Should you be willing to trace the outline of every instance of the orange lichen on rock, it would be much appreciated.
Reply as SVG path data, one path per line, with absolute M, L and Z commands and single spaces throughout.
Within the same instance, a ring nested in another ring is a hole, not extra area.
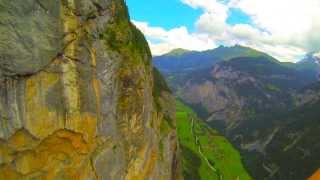
M 144 145 L 138 153 L 138 157 L 129 164 L 128 175 L 127 173 L 126 179 L 129 180 L 133 179 L 136 180 L 142 180 L 150 178 L 151 174 L 155 167 L 158 159 L 158 150 L 156 146 L 151 147 L 151 149 L 149 149 L 147 145 Z
M 39 142 L 40 141 L 36 138 L 26 130 L 24 129 L 20 129 L 22 130 L 19 130 L 13 135 L 8 139 L 8 146 L 9 146 L 14 149 L 18 151 L 23 151 L 29 149 L 31 149 L 36 146 Z
M 307 179 L 309 180 L 320 180 L 320 169 L 318 169 L 312 176 Z
M 100 93 L 101 86 L 100 82 L 97 77 L 97 68 L 96 70 L 97 62 L 97 53 L 95 48 L 93 48 L 90 50 L 91 60 L 91 64 L 93 68 L 92 69 L 92 81 L 93 87 L 95 94 L 96 98 L 97 114 L 98 115 L 100 114 L 101 110 L 101 91 Z M 99 118 L 98 116 L 97 118 Z
M 6 142 L 1 142 L 2 147 L 7 144 L 14 144 L 17 149 L 12 149 L 13 154 L 10 161 L 3 161 L 3 164 L 0 168 L 0 174 L 6 179 L 17 179 L 35 177 L 41 177 L 43 179 L 69 179 L 67 178 L 86 179 L 91 178 L 95 179 L 95 173 L 91 163 L 91 153 L 95 150 L 96 146 L 95 140 L 91 139 L 92 141 L 88 142 L 83 138 L 82 134 L 77 133 L 67 130 L 58 130 L 44 139 L 37 145 L 27 150 L 20 151 L 21 147 L 25 147 L 25 144 L 29 142 L 35 143 L 36 142 L 25 130 L 21 130 L 14 135 Z M 2 149 L 0 145 L 0 154 Z M 21 143 L 21 146 L 18 144 Z
M 20 174 L 13 169 L 10 165 L 2 165 L 0 168 L 0 179 L 7 180 L 5 179 L 14 180 L 19 180 L 20 177 L 21 179 L 21 174 Z
M 87 113 L 82 113 L 78 116 L 74 116 L 69 119 L 69 120 L 73 122 L 74 125 L 73 126 L 71 130 L 82 134 L 86 140 L 88 140 L 94 138 L 95 138 L 97 130 L 97 117 L 95 114 Z
M 57 92 L 53 92 L 59 90 L 60 80 L 59 74 L 55 73 L 43 72 L 39 72 L 39 73 L 27 79 L 26 83 L 25 106 L 26 117 L 25 128 L 31 133 L 37 137 L 42 138 L 47 136 L 56 130 L 64 127 L 64 115 L 62 111 L 62 105 L 57 103 L 63 103 L 58 101 L 54 102 L 48 102 L 50 97 L 57 99 L 62 99 L 61 93 Z M 56 97 L 50 93 L 55 93 L 59 95 Z
M 12 148 L 9 147 L 5 141 L 1 140 L 0 141 L 0 164 L 11 162 L 13 159 L 13 152 L 14 152 Z

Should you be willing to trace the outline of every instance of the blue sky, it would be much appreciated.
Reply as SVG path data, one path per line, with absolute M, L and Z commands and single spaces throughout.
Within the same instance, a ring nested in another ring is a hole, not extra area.
M 132 21 L 146 36 L 153 54 L 158 55 L 166 53 L 176 48 L 181 48 L 200 51 L 215 48 L 220 45 L 232 46 L 238 44 L 251 47 L 266 52 L 282 61 L 296 61 L 309 52 L 319 52 L 320 48 L 320 15 L 320 0 L 210 0 L 126 0 Z
M 194 23 L 201 14 L 202 12 L 200 9 L 196 10 L 184 4 L 179 0 L 148 0 L 150 1 L 144 0 L 126 0 L 129 8 L 131 18 L 138 21 L 145 21 L 149 22 L 151 26 L 159 26 L 164 28 L 168 30 L 178 26 L 185 26 L 192 31 L 194 30 Z
M 193 8 L 187 5 L 182 3 L 181 0 L 148 0 L 150 1 L 142 0 L 126 0 L 130 13 L 131 18 L 137 21 L 144 21 L 148 22 L 152 26 L 159 26 L 163 28 L 168 30 L 177 27 L 182 26 L 186 26 L 190 32 L 195 32 L 195 26 L 194 24 L 199 17 L 202 13 L 202 10 Z M 251 18 L 247 15 L 237 8 L 232 8 L 229 13 L 230 15 L 227 20 L 227 24 L 233 25 L 241 23 L 246 24 L 251 24 Z
M 229 17 L 227 19 L 227 23 L 231 25 L 242 24 L 248 24 L 252 25 L 252 21 L 250 17 L 239 9 L 237 8 L 231 8 L 229 11 Z

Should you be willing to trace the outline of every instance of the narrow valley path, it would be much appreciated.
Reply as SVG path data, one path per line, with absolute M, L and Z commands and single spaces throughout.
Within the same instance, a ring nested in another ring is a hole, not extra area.
M 198 148 L 198 151 L 199 153 L 206 162 L 208 166 L 214 173 L 215 174 L 216 174 L 219 179 L 219 180 L 223 180 L 223 176 L 218 169 L 217 170 L 214 166 L 208 159 L 204 154 L 202 148 L 199 138 L 195 132 L 194 125 L 194 119 L 193 117 L 189 115 L 191 122 L 191 132 L 195 140 L 195 142 Z

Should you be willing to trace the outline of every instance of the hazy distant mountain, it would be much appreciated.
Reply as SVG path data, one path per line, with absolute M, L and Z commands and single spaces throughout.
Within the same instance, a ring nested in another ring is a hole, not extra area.
M 297 63 L 297 64 L 301 64 L 299 65 L 303 64 L 318 65 L 320 64 L 320 54 L 314 53 L 310 53 L 306 55 L 302 60 Z
M 303 159 L 305 165 L 293 164 L 282 158 L 288 155 L 297 155 L 297 151 L 311 148 L 314 141 L 303 136 L 303 134 L 308 134 L 307 130 L 312 128 L 312 133 L 318 132 L 315 125 L 316 117 L 311 118 L 314 108 L 318 104 L 313 102 L 318 102 L 316 90 L 311 92 L 309 85 L 317 81 L 316 65 L 318 60 L 314 57 L 305 59 L 298 63 L 282 63 L 262 52 L 242 46 L 220 47 L 216 49 L 202 52 L 185 52 L 177 56 L 163 56 L 154 58 L 155 65 L 164 74 L 169 85 L 177 96 L 190 106 L 204 119 L 227 136 L 241 151 L 251 172 L 255 179 L 262 179 L 269 176 L 273 179 L 303 179 L 312 174 L 316 167 L 316 163 L 320 161 L 314 159 L 320 152 L 318 148 L 311 150 L 310 158 Z M 292 157 L 293 161 L 297 163 L 302 160 L 297 157 Z M 308 167 L 303 171 L 295 171 L 298 167 L 303 168 Z M 304 124 L 303 120 L 308 123 L 300 127 L 296 124 Z M 299 137 L 298 142 L 293 141 L 295 137 Z M 305 112 L 308 119 L 304 119 Z M 292 137 L 286 133 L 292 133 Z M 303 143 L 306 147 L 300 147 Z M 287 146 L 286 151 L 282 150 Z
M 194 51 L 185 50 L 187 49 L 177 48 L 179 49 L 175 49 L 164 55 L 166 56 L 173 57 L 177 57 L 185 55 Z
M 320 69 L 320 56 L 319 54 L 309 53 L 311 54 L 307 54 L 306 57 L 297 63 L 296 64 L 296 68 L 300 69 L 310 73 L 310 72 L 318 74 L 319 77 Z
M 265 57 L 273 61 L 277 61 L 275 59 L 268 55 L 262 52 L 246 47 L 237 45 L 232 47 L 227 47 L 221 46 L 215 49 L 200 52 L 198 51 L 189 51 L 181 49 L 174 50 L 167 54 L 160 56 L 154 57 L 154 63 L 157 68 L 163 73 L 179 72 L 184 71 L 191 71 L 209 67 L 219 62 L 229 60 L 238 57 Z

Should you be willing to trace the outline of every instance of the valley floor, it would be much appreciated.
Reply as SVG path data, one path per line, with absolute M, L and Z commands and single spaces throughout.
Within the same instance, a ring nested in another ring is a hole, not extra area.
M 185 179 L 196 180 L 223 180 L 221 179 L 230 180 L 250 180 L 251 178 L 243 166 L 239 152 L 223 137 L 200 121 L 192 110 L 177 100 L 177 128 L 180 146 L 182 150 L 182 156 L 183 174 Z

